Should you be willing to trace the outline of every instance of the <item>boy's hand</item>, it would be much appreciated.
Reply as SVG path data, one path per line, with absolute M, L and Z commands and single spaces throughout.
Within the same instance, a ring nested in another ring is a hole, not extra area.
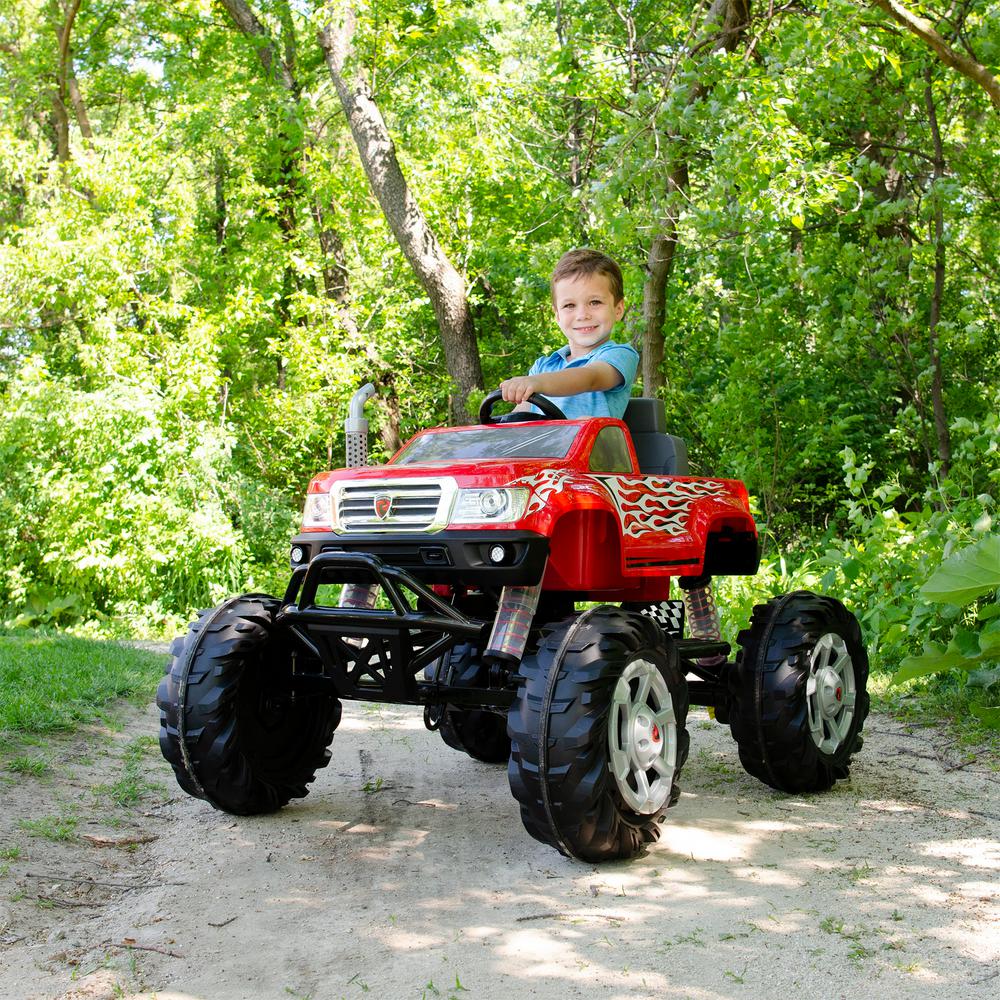
M 504 401 L 519 404 L 525 402 L 532 394 L 537 393 L 550 397 L 572 396 L 584 392 L 597 392 L 615 389 L 623 383 L 623 376 L 614 366 L 602 361 L 595 361 L 584 365 L 561 371 L 514 377 L 499 383 Z
M 503 401 L 518 404 L 525 402 L 530 396 L 540 391 L 535 376 L 518 376 L 499 383 Z

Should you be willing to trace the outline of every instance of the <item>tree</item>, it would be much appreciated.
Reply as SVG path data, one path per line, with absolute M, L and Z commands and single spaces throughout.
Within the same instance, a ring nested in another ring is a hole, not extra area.
M 372 190 L 400 247 L 430 299 L 440 330 L 447 367 L 454 386 L 449 408 L 453 421 L 468 422 L 468 393 L 484 386 L 473 321 L 464 279 L 447 256 L 410 189 L 399 163 L 395 147 L 378 106 L 364 80 L 348 78 L 346 67 L 351 54 L 357 22 L 353 3 L 332 4 L 329 18 L 319 32 L 318 39 Z
M 649 244 L 646 266 L 647 275 L 643 290 L 642 380 L 645 395 L 656 396 L 663 385 L 663 375 L 665 302 L 668 283 L 674 267 L 680 237 L 679 220 L 688 197 L 689 183 L 689 166 L 685 135 L 676 132 L 667 136 L 668 144 L 663 170 L 662 216 Z M 686 92 L 679 102 L 683 108 L 703 98 L 711 86 L 698 75 L 697 59 L 717 50 L 732 52 L 745 37 L 750 24 L 750 0 L 715 0 L 704 15 L 700 26 L 691 30 L 695 38 L 685 54 L 685 61 L 695 63 L 695 68 L 685 75 L 685 83 L 675 83 L 673 66 L 664 83 L 664 88 L 675 87 Z

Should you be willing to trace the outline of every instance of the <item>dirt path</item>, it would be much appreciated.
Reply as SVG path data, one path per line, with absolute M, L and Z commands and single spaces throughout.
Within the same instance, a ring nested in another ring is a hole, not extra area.
M 151 740 L 157 729 L 156 711 L 129 710 L 122 732 L 89 731 L 43 749 L 56 766 L 52 778 L 19 777 L 3 786 L 0 879 L 0 994 L 1 998 L 110 997 L 155 992 L 159 1000 L 236 1000 L 240 998 L 444 998 L 596 997 L 613 999 L 769 997 L 994 998 L 1000 988 L 1000 773 L 955 754 L 942 734 L 874 716 L 851 782 L 824 796 L 800 798 L 775 794 L 743 773 L 727 730 L 695 712 L 683 794 L 660 843 L 639 861 L 598 867 L 570 862 L 525 835 L 503 769 L 474 762 L 424 730 L 419 712 L 349 704 L 333 745 L 333 760 L 308 797 L 275 816 L 235 819 L 181 794 Z

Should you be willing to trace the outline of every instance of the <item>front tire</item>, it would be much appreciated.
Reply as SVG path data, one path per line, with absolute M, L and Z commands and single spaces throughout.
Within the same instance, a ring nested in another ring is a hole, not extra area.
M 848 778 L 851 756 L 862 747 L 861 731 L 871 703 L 866 690 L 869 666 L 857 619 L 837 600 L 801 591 L 775 598 L 754 608 L 750 628 L 741 632 L 736 640 L 741 647 L 730 675 L 730 726 L 746 771 L 777 790 L 792 793 L 816 792 L 829 789 L 837 779 Z
M 536 654 L 525 657 L 520 672 L 524 679 L 507 719 L 512 748 L 508 774 L 512 793 L 520 804 L 523 824 L 532 836 L 574 859 L 596 861 L 632 858 L 658 839 L 666 808 L 675 803 L 679 795 L 678 777 L 688 753 L 686 722 L 689 695 L 675 646 L 649 618 L 604 605 L 556 627 L 543 636 Z
M 242 815 L 272 812 L 284 806 L 290 799 L 305 796 L 318 768 L 325 767 L 331 757 L 328 748 L 341 716 L 340 700 L 330 695 L 293 696 L 289 685 L 295 654 L 289 636 L 273 622 L 281 602 L 264 594 L 239 597 L 199 616 L 185 637 L 174 641 L 171 662 L 156 694 L 160 714 L 160 746 L 182 789 L 226 812 Z

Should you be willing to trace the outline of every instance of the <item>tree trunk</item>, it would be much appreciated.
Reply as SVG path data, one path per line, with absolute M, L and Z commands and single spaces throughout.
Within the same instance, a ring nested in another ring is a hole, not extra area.
M 314 201 L 312 206 L 318 241 L 321 249 L 323 260 L 322 273 L 325 297 L 340 304 L 344 304 L 347 299 L 348 286 L 346 265 L 344 257 L 343 242 L 338 232 L 327 225 L 322 208 L 318 202 Z
M 79 88 L 78 82 L 73 74 L 67 77 L 67 88 L 69 97 L 73 105 L 81 135 L 86 139 L 93 139 L 93 134 L 85 103 Z
M 226 254 L 226 235 L 228 227 L 228 208 L 225 193 L 225 184 L 227 173 L 226 161 L 221 151 L 217 150 L 214 157 L 213 164 L 215 204 L 215 215 L 213 223 L 216 245 L 223 258 Z
M 643 296 L 642 367 L 643 393 L 647 396 L 657 396 L 664 385 L 662 366 L 665 353 L 664 330 L 668 285 L 676 258 L 679 241 L 679 222 L 689 183 L 688 163 L 682 143 L 672 136 L 673 144 L 667 163 L 663 217 L 659 231 L 653 237 L 647 257 Z M 750 17 L 750 0 L 714 0 L 704 18 L 702 30 L 686 55 L 691 58 L 706 49 L 733 51 L 746 35 Z M 687 100 L 688 106 L 707 94 L 707 87 L 699 80 L 695 80 Z
M 449 411 L 452 421 L 465 422 L 469 419 L 467 400 L 470 392 L 483 386 L 479 352 L 464 280 L 446 255 L 409 188 L 399 163 L 394 144 L 380 111 L 363 80 L 348 81 L 344 71 L 345 63 L 351 51 L 356 22 L 353 6 L 341 2 L 334 18 L 319 32 L 318 41 L 325 54 L 328 69 L 347 119 L 369 182 L 392 232 L 411 267 L 430 299 L 440 329 L 446 365 L 454 387 L 449 397 Z
M 943 210 L 940 192 L 935 192 L 933 227 L 934 253 L 934 282 L 930 305 L 928 335 L 932 372 L 932 403 L 938 455 L 943 475 L 949 475 L 951 462 L 951 448 L 949 428 L 945 410 L 943 390 L 943 374 L 938 331 L 944 290 L 946 265 L 944 235 Z M 932 74 L 929 67 L 926 72 L 925 102 L 933 141 L 934 155 L 933 184 L 945 174 L 945 161 L 932 88 Z
M 297 203 L 301 186 L 300 160 L 302 153 L 301 141 L 294 141 L 296 121 L 299 115 L 301 88 L 294 74 L 295 55 L 294 32 L 287 4 L 279 4 L 283 38 L 284 56 L 254 11 L 244 0 L 220 0 L 239 32 L 251 40 L 266 77 L 280 86 L 284 92 L 277 185 L 278 209 L 276 219 L 284 243 L 289 244 L 298 232 Z M 290 320 L 292 294 L 299 288 L 298 277 L 286 259 L 282 275 L 282 288 L 276 309 L 281 325 L 287 325 Z M 279 389 L 285 389 L 287 371 L 280 355 L 276 360 L 276 384 Z
M 66 163 L 70 159 L 69 136 L 69 119 L 65 105 L 57 91 L 51 91 L 52 113 L 51 120 L 56 139 L 56 155 L 59 163 Z
M 315 200 L 312 207 L 318 238 L 323 255 L 323 289 L 325 297 L 335 304 L 352 353 L 356 352 L 364 355 L 369 377 L 380 390 L 372 402 L 378 414 L 378 424 L 380 437 L 387 452 L 392 455 L 402 445 L 400 405 L 394 386 L 396 374 L 378 354 L 374 344 L 360 331 L 347 305 L 348 299 L 348 275 L 342 240 L 337 231 L 326 226 L 321 205 Z M 332 463 L 332 436 L 329 451 Z
M 82 135 L 89 140 L 93 135 L 85 104 L 72 68 L 71 35 L 81 0 L 69 0 L 63 10 L 63 21 L 57 28 L 57 52 L 56 87 L 51 96 L 53 107 L 53 124 L 56 136 L 56 151 L 58 162 L 64 163 L 70 160 L 69 123 L 68 105 L 72 104 Z
M 298 97 L 299 88 L 288 65 L 283 61 L 266 29 L 254 12 L 244 0 L 220 0 L 238 29 L 247 37 L 253 40 L 257 56 L 268 78 L 277 82 L 288 92 Z
M 673 269 L 679 238 L 680 198 L 687 192 L 688 180 L 687 164 L 681 157 L 667 177 L 667 206 L 662 230 L 652 240 L 646 263 L 647 276 L 643 287 L 643 323 L 642 368 L 643 391 L 646 396 L 655 396 L 664 383 L 662 369 L 665 346 L 663 330 L 666 312 L 666 288 Z
M 292 136 L 298 114 L 301 88 L 293 72 L 295 55 L 294 37 L 289 37 L 292 27 L 287 5 L 283 5 L 284 57 L 279 53 L 277 45 L 255 13 L 244 0 L 220 0 L 236 26 L 252 42 L 259 61 L 268 79 L 279 84 L 285 93 L 280 159 L 278 169 L 278 207 L 277 221 L 283 237 L 288 242 L 297 230 L 296 204 L 300 185 L 299 159 L 301 155 L 301 143 L 294 142 Z

